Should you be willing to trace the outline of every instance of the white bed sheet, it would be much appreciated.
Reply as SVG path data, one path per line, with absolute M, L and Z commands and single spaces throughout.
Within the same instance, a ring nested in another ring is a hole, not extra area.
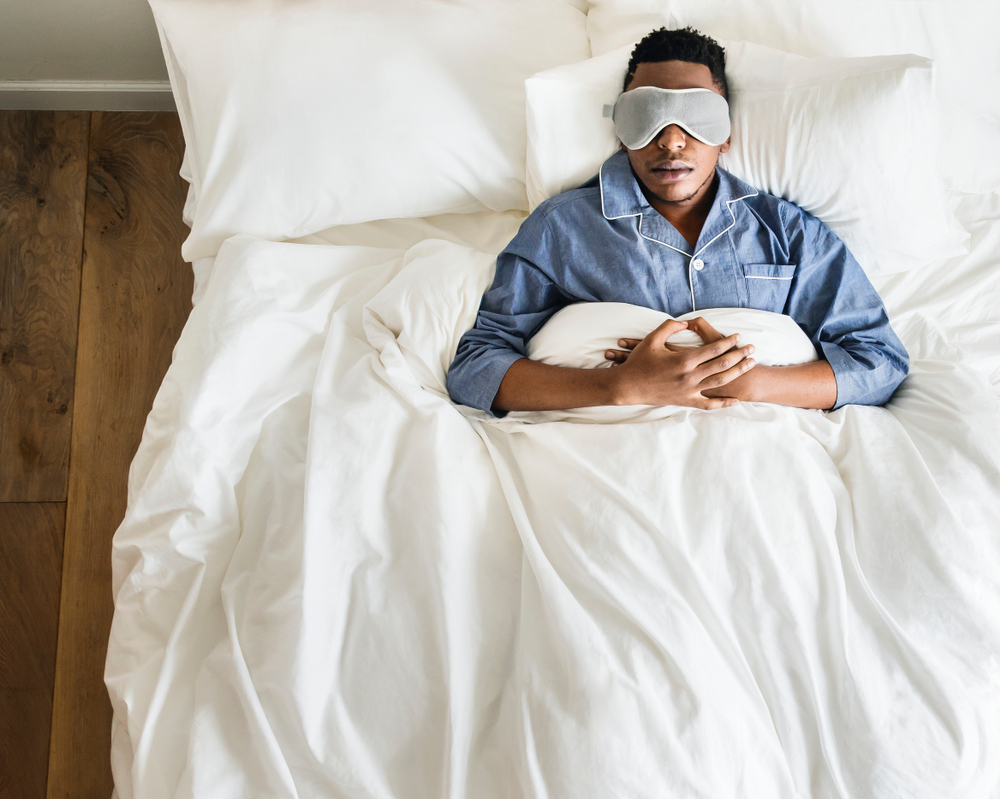
M 1000 194 L 995 192 L 984 195 L 950 193 L 953 211 L 971 235 L 969 254 L 905 273 L 879 278 L 873 281 L 895 323 L 902 324 L 917 313 L 934 320 L 949 343 L 956 347 L 964 361 L 986 375 L 993 385 L 1000 385 Z
M 399 257 L 411 247 L 422 241 L 433 239 L 451 242 L 489 253 L 498 253 L 511 241 L 527 213 L 511 211 L 502 213 L 486 212 L 463 214 L 449 214 L 424 218 L 390 219 L 335 227 L 288 241 L 299 244 L 322 244 L 373 247 L 393 250 Z M 193 265 L 195 279 L 192 300 L 196 305 L 205 292 L 215 259 L 211 257 L 197 260 Z
M 230 239 L 211 268 L 151 413 L 130 476 L 129 511 L 113 542 L 116 609 L 105 674 L 115 710 L 112 761 L 120 797 L 731 796 L 997 797 L 1000 783 L 1000 375 L 1000 202 L 995 195 L 954 197 L 959 216 L 972 234 L 972 253 L 938 268 L 892 277 L 878 284 L 914 362 L 913 374 L 886 409 L 849 407 L 830 414 L 749 404 L 719 413 L 654 411 L 603 425 L 571 414 L 517 414 L 492 422 L 419 388 L 388 332 L 372 340 L 362 325 L 362 307 L 400 270 L 404 247 L 430 234 L 498 250 L 515 230 L 519 217 L 374 223 L 299 244 Z

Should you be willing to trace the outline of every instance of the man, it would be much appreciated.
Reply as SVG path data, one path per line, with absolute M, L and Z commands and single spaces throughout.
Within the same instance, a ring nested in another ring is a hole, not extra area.
M 544 410 L 615 404 L 681 405 L 709 409 L 730 406 L 742 400 L 827 409 L 853 404 L 883 404 L 908 372 L 908 354 L 890 327 L 883 304 L 854 257 L 824 224 L 787 201 L 757 191 L 717 166 L 718 155 L 729 150 L 728 105 L 714 96 L 728 97 L 723 49 L 712 39 L 688 29 L 653 31 L 635 47 L 615 113 L 616 131 L 633 143 L 607 160 L 594 180 L 540 204 L 498 259 L 494 283 L 483 297 L 475 327 L 463 336 L 448 375 L 448 389 L 454 401 L 501 415 L 510 410 Z M 721 335 L 700 318 L 687 323 L 670 320 L 639 341 L 624 339 L 605 355 L 617 369 L 568 369 L 526 359 L 526 341 L 560 308 L 579 301 L 632 303 L 679 316 L 699 308 L 746 307 L 788 314 L 805 330 L 821 357 L 816 363 L 779 367 L 755 366 L 752 343 Z M 670 336 L 685 328 L 694 330 L 706 344 L 694 349 L 671 345 Z M 627 129 L 650 128 L 648 144 Z M 713 123 L 726 139 L 710 145 Z M 680 120 L 657 129 L 660 122 L 673 118 Z

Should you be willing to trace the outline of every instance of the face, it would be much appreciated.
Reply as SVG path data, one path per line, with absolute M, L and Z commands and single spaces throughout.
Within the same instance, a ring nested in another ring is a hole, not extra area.
M 711 187 L 718 155 L 729 150 L 729 140 L 718 146 L 708 145 L 698 140 L 676 125 L 669 125 L 658 133 L 648 145 L 638 150 L 626 150 L 633 169 L 648 193 L 648 199 L 679 208 L 697 204 Z M 709 68 L 705 65 L 675 60 L 662 62 L 639 64 L 627 90 L 648 86 L 674 90 L 696 88 L 706 88 L 721 94 L 714 82 Z

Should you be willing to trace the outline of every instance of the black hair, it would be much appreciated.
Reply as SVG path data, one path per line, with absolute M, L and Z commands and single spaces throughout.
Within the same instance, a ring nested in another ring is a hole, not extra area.
M 664 27 L 651 32 L 638 43 L 632 52 L 622 90 L 626 90 L 634 76 L 638 65 L 642 63 L 652 63 L 675 60 L 706 65 L 709 68 L 715 85 L 720 89 L 723 96 L 728 100 L 728 85 L 725 73 L 725 50 L 713 39 L 688 26 L 682 29 L 670 30 Z

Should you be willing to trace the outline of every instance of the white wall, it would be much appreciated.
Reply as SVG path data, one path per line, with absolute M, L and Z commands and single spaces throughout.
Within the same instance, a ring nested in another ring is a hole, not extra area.
M 167 74 L 151 10 L 145 0 L 0 0 L 0 81 L 56 80 L 61 81 L 166 81 Z

